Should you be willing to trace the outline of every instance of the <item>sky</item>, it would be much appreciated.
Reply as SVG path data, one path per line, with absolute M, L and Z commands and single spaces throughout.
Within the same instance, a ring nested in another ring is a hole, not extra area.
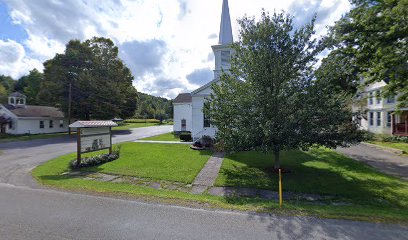
M 217 44 L 221 17 L 222 0 L 64 0 L 0 0 L 0 75 L 8 75 L 16 79 L 26 74 L 33 68 L 43 71 L 43 62 L 54 57 L 56 53 L 63 53 L 69 40 L 73 39 L 86 40 L 95 36 L 111 38 L 119 49 L 119 56 L 130 69 L 135 79 L 133 84 L 138 91 L 167 98 L 174 98 L 178 93 L 191 91 L 213 79 L 214 57 L 210 46 Z M 270 12 L 283 10 L 294 16 L 295 26 L 301 26 L 310 21 L 314 14 L 317 14 L 316 26 L 317 36 L 325 34 L 327 27 L 331 25 L 350 9 L 349 0 L 229 0 L 229 5 L 234 39 L 238 39 L 239 27 L 236 20 L 246 15 L 258 17 L 263 9 Z

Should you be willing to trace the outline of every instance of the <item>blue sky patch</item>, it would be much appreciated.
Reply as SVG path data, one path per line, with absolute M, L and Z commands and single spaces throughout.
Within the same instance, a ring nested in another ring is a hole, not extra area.
M 13 24 L 6 5 L 4 3 L 0 2 L 0 39 L 2 40 L 11 39 L 20 42 L 28 38 L 28 36 L 25 30 L 19 25 Z

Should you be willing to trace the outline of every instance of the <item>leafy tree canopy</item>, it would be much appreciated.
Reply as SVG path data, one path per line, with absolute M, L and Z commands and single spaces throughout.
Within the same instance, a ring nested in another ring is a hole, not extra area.
M 353 7 L 350 12 L 340 19 L 330 31 L 331 35 L 330 39 L 330 43 L 334 49 L 322 63 L 319 75 L 334 82 L 343 82 L 341 85 L 347 89 L 356 91 L 361 76 L 365 79 L 365 84 L 382 81 L 388 82 L 384 92 L 385 96 L 400 94 L 400 107 L 408 105 L 408 0 L 351 0 Z
M 270 15 L 263 11 L 260 21 L 256 22 L 253 18 L 244 17 L 238 21 L 241 27 L 239 41 L 232 46 L 236 52 L 232 60 L 230 74 L 222 74 L 220 81 L 212 86 L 213 92 L 205 106 L 205 112 L 217 128 L 217 139 L 223 142 L 227 151 L 236 151 L 254 149 L 266 152 L 273 152 L 275 156 L 275 167 L 280 168 L 279 155 L 282 150 L 296 149 L 300 148 L 305 149 L 316 144 L 331 147 L 353 143 L 360 140 L 360 135 L 355 124 L 351 122 L 352 114 L 348 106 L 350 98 L 341 91 L 333 91 L 333 86 L 325 81 L 315 81 L 314 66 L 317 60 L 317 56 L 323 49 L 323 44 L 314 38 L 314 20 L 300 29 L 293 29 L 292 17 L 283 12 Z
M 109 119 L 115 117 L 120 117 L 125 118 L 133 116 L 137 105 L 137 91 L 132 85 L 133 76 L 129 70 L 118 56 L 118 49 L 110 39 L 95 37 L 83 42 L 76 40 L 69 41 L 63 54 L 57 54 L 54 58 L 49 60 L 44 63 L 44 79 L 41 85 L 41 90 L 39 94 L 39 99 L 43 105 L 48 105 L 53 104 L 59 107 L 66 113 L 68 113 L 69 91 L 71 85 L 72 103 L 72 116 L 81 119 Z

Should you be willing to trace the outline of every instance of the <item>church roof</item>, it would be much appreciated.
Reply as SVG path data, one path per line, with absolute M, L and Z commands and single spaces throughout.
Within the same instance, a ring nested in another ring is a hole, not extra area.
M 173 103 L 191 103 L 192 101 L 192 97 L 190 93 L 180 93 L 173 101 Z
M 44 106 L 38 106 L 30 105 L 16 106 L 8 104 L 3 104 L 4 107 L 18 117 L 30 117 L 43 118 L 41 117 L 48 118 L 64 118 L 64 113 L 56 108 L 52 107 Z
M 229 0 L 223 0 L 222 12 L 221 19 L 220 29 L 219 40 L 219 44 L 222 45 L 226 45 L 231 44 L 233 43 L 233 39 L 231 23 L 229 10 L 228 1 Z

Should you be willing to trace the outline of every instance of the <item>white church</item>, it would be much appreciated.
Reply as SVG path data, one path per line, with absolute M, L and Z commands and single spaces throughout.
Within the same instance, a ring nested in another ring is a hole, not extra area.
M 230 67 L 230 58 L 233 53 L 233 49 L 231 49 L 231 44 L 233 43 L 233 39 L 230 16 L 229 11 L 228 0 L 223 0 L 220 29 L 219 37 L 219 41 L 217 45 L 213 45 L 212 49 L 214 53 L 215 59 L 214 79 L 206 84 L 195 90 L 190 93 L 181 93 L 173 100 L 174 112 L 174 124 L 173 128 L 174 132 L 178 132 L 187 131 L 191 132 L 194 141 L 205 135 L 211 137 L 215 137 L 216 129 L 211 123 L 209 119 L 206 118 L 203 112 L 203 108 L 206 97 L 209 97 L 212 92 L 211 85 L 219 81 L 219 77 L 222 71 L 228 72 Z

